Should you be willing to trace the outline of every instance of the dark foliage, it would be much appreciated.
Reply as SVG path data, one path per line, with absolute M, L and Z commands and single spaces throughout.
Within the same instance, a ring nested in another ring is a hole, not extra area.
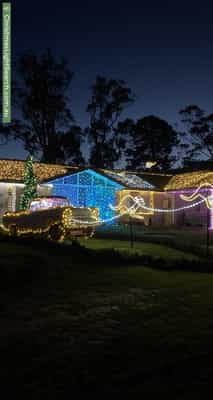
M 65 60 L 56 60 L 49 49 L 39 56 L 30 50 L 21 56 L 17 62 L 18 87 L 16 91 L 18 107 L 22 114 L 22 118 L 19 122 L 19 127 L 17 128 L 14 136 L 24 144 L 24 148 L 31 154 L 38 157 L 44 162 L 65 162 L 65 161 L 82 163 L 83 159 L 81 154 L 80 147 L 81 129 L 73 124 L 74 119 L 70 109 L 70 99 L 68 92 L 73 76 Z
M 15 118 L 12 113 L 12 118 L 11 123 L 7 124 L 3 124 L 2 119 L 2 79 L 0 79 L 0 146 L 2 146 L 6 145 L 9 141 L 13 139 L 17 132 L 19 132 L 21 127 L 20 125 L 20 121 Z M 12 81 L 11 96 L 11 106 L 12 112 L 15 107 L 16 103 L 16 94 L 17 89 L 14 81 Z
M 121 114 L 126 107 L 133 102 L 133 98 L 130 87 L 129 89 L 123 80 L 108 79 L 102 76 L 98 76 L 95 83 L 92 87 L 92 96 L 87 108 L 90 119 L 90 123 L 86 130 L 91 146 L 90 164 L 95 167 L 104 167 L 112 168 L 115 162 L 119 160 L 126 143 L 124 132 L 119 129 L 119 122 Z
M 132 169 L 145 169 L 147 161 L 153 163 L 152 170 L 169 170 L 171 167 L 175 159 L 172 155 L 172 150 L 178 144 L 177 133 L 166 121 L 151 115 L 152 116 L 147 116 L 140 119 L 134 124 L 134 123 L 129 122 L 129 132 L 131 139 L 129 146 L 126 152 L 128 159 L 128 166 Z
M 204 158 L 211 161 L 213 160 L 213 113 L 208 114 L 203 110 L 199 107 L 195 105 L 189 105 L 184 109 L 179 112 L 182 118 L 182 122 L 186 125 L 187 131 L 181 133 L 182 141 L 182 147 L 186 154 L 186 163 L 193 158 L 201 159 Z

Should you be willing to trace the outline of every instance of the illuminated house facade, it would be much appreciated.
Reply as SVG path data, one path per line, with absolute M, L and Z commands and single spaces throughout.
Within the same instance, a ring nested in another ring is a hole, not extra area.
M 52 194 L 67 197 L 72 205 L 80 207 L 98 207 L 100 218 L 105 221 L 113 221 L 115 214 L 112 207 L 116 205 L 116 201 L 117 193 L 125 187 L 116 181 L 113 180 L 104 175 L 90 169 L 87 169 L 73 174 L 58 178 L 50 181 L 52 188 Z
M 174 213 L 174 224 L 178 226 L 190 225 L 197 226 L 204 226 L 208 224 L 212 230 L 213 228 L 213 171 L 201 171 L 203 170 L 187 173 L 174 175 L 169 181 L 165 187 L 164 190 L 170 193 L 174 199 L 174 205 L 179 211 Z
M 206 225 L 208 217 L 213 228 L 213 211 L 208 209 L 207 205 L 212 205 L 213 187 L 213 171 L 200 171 L 176 175 L 132 172 L 126 171 L 112 171 L 100 169 L 69 167 L 71 166 L 34 163 L 34 171 L 38 181 L 38 195 L 55 195 L 67 197 L 72 205 L 83 207 L 97 207 L 102 221 L 106 223 L 127 222 L 131 216 L 135 222 L 147 225 L 154 225 L 167 226 L 172 225 L 179 226 L 190 225 L 197 226 Z M 24 172 L 25 162 L 16 160 L 0 160 L 0 219 L 6 210 L 14 211 L 19 209 L 20 198 L 24 188 Z

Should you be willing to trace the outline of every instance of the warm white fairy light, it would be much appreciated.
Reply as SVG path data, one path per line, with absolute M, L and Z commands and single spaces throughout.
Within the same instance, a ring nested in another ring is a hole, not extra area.
M 185 206 L 177 208 L 166 209 L 154 208 L 148 207 L 144 204 L 144 200 L 143 198 L 141 202 L 141 200 L 140 198 L 136 198 L 135 200 L 138 205 L 139 203 L 139 207 L 143 208 L 146 210 L 157 212 L 167 213 L 183 211 L 184 210 L 192 208 L 205 202 L 206 200 L 207 199 L 203 199 L 196 202 L 192 204 Z
M 189 205 L 177 208 L 167 209 L 154 208 L 146 206 L 145 202 L 143 197 L 136 197 L 138 196 L 132 197 L 131 195 L 131 199 L 134 199 L 134 202 L 132 206 L 128 208 L 126 208 L 126 211 L 121 213 L 120 214 L 108 219 L 96 221 L 95 222 L 83 221 L 77 219 L 73 219 L 73 222 L 81 224 L 81 223 L 85 223 L 89 225 L 100 225 L 106 223 L 108 223 L 120 218 L 125 215 L 129 215 L 133 216 L 138 219 L 143 219 L 144 217 L 145 216 L 136 215 L 136 212 L 141 208 L 150 211 L 162 213 L 167 213 L 178 212 L 195 207 L 207 201 L 205 200 L 207 199 L 203 199 Z M 113 210 L 118 211 L 120 207 L 115 207 L 111 205 L 110 206 Z
M 213 185 L 209 183 L 203 183 L 199 185 L 199 187 L 189 196 L 188 196 L 181 194 L 180 197 L 183 200 L 189 202 L 196 200 L 198 198 L 200 198 L 204 200 L 206 204 L 207 208 L 212 209 L 213 207 Z M 211 194 L 212 195 L 205 196 L 200 192 L 204 187 L 206 191 L 207 190 L 210 190 Z
M 144 180 L 140 177 L 139 176 L 132 173 L 121 172 L 116 172 L 107 170 L 103 170 L 104 174 L 109 177 L 116 180 L 125 185 L 126 185 L 131 188 L 151 189 L 154 189 L 154 186 L 150 183 Z

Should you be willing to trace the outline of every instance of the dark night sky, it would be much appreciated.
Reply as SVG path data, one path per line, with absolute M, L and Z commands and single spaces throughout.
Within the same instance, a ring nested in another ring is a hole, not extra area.
M 136 96 L 135 104 L 128 109 L 128 115 L 133 118 L 138 118 L 151 113 L 167 119 L 172 124 L 178 121 L 178 110 L 188 104 L 197 104 L 210 112 L 213 87 L 213 38 L 212 17 L 213 7 L 206 1 L 181 0 L 177 2 L 156 0 L 127 2 L 118 0 L 98 1 L 58 1 L 42 0 L 31 1 L 19 0 L 13 3 L 13 57 L 15 58 L 25 50 L 31 48 L 37 51 L 50 47 L 56 55 L 63 56 L 69 60 L 75 75 L 72 87 L 72 94 L 73 112 L 77 122 L 82 125 L 87 124 L 87 116 L 85 110 L 89 96 L 89 88 L 94 81 L 97 74 L 102 74 L 106 76 L 125 80 L 132 89 Z M 24 158 L 25 154 L 20 146 L 12 144 L 0 149 L 0 157 L 17 158 Z

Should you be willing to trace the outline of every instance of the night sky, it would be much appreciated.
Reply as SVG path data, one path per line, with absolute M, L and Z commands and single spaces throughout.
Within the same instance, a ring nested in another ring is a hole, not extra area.
M 13 55 L 14 59 L 25 50 L 30 48 L 39 52 L 50 46 L 54 54 L 64 57 L 70 61 L 71 69 L 75 74 L 72 86 L 72 110 L 77 123 L 84 127 L 89 120 L 85 111 L 89 96 L 89 89 L 97 74 L 119 79 L 124 79 L 136 95 L 136 101 L 123 116 L 138 118 L 148 114 L 153 114 L 166 119 L 173 124 L 179 121 L 178 111 L 188 104 L 197 104 L 208 111 L 212 111 L 213 75 L 213 39 L 212 16 L 213 7 L 206 1 L 194 1 L 188 0 L 175 2 L 171 1 L 133 1 L 128 2 L 119 0 L 97 1 L 58 1 L 42 0 L 31 1 L 19 0 L 12 2 L 13 8 L 12 32 L 13 38 Z M 24 158 L 25 154 L 21 147 L 10 143 L 8 146 L 0 148 L 0 157 L 15 158 Z

